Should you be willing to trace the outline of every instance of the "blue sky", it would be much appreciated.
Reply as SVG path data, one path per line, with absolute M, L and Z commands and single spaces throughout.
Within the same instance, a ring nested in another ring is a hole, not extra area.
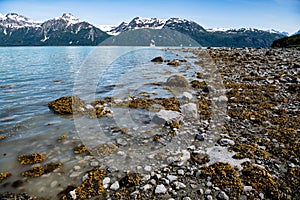
M 236 28 L 247 27 L 263 29 L 274 29 L 293 33 L 300 29 L 300 0 L 207 0 L 174 0 L 170 1 L 158 0 L 142 1 L 144 0 L 88 0 L 84 1 L 74 0 L 45 0 L 41 1 L 35 0 L 28 0 L 24 1 L 18 0 L 0 0 L 0 13 L 5 14 L 11 12 L 16 12 L 37 21 L 43 21 L 55 17 L 60 16 L 64 13 L 69 12 L 81 19 L 96 25 L 117 25 L 124 21 L 128 22 L 133 18 L 137 16 L 144 17 L 155 17 L 165 19 L 172 17 L 179 17 L 195 21 L 205 28 L 210 28 L 225 27 Z

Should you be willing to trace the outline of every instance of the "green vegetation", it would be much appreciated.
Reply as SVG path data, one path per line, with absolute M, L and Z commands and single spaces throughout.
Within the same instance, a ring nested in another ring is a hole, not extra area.
M 288 47 L 286 48 L 293 47 L 300 47 L 300 34 L 296 34 L 298 35 L 294 35 L 289 37 L 285 37 L 274 41 L 272 45 L 273 48 L 280 47 L 278 48 L 283 47 Z

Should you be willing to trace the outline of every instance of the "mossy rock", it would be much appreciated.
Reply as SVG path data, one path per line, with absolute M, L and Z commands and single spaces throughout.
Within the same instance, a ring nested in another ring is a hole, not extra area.
M 104 170 L 96 168 L 94 168 L 94 169 L 88 172 L 87 171 L 88 177 L 88 178 L 82 182 L 82 184 L 75 189 L 76 196 L 80 199 L 89 199 L 93 197 L 101 195 L 104 191 L 104 188 L 102 182 L 104 177 L 106 173 Z M 67 193 L 66 197 L 68 195 Z
M 253 164 L 249 162 L 244 162 L 242 172 L 243 176 L 242 177 L 244 182 L 248 185 L 250 185 L 257 190 L 263 192 L 268 198 L 275 199 L 282 199 L 282 197 L 279 191 L 279 184 L 267 170 L 257 165 Z
M 65 96 L 50 102 L 48 104 L 49 109 L 53 110 L 55 113 L 60 114 L 75 114 L 82 113 L 85 111 L 86 103 L 78 97 L 76 96 Z
M 61 167 L 63 165 L 60 163 L 49 163 L 42 166 L 36 166 L 24 172 L 22 172 L 22 176 L 27 177 L 38 177 L 44 174 L 50 173 L 54 171 L 56 169 Z

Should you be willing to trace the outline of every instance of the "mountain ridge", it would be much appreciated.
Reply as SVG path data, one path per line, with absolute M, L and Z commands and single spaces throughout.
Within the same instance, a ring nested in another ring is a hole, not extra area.
M 244 47 L 270 47 L 273 41 L 287 35 L 274 30 L 266 31 L 250 28 L 215 30 L 206 29 L 194 21 L 178 18 L 161 19 L 155 18 L 148 18 L 134 17 L 129 23 L 123 22 L 118 26 L 114 26 L 110 31 L 108 25 L 104 31 L 98 27 L 81 20 L 69 13 L 64 13 L 62 16 L 53 18 L 41 23 L 35 22 L 29 18 L 13 13 L 9 13 L 6 15 L 0 14 L 0 46 L 17 46 L 21 45 L 25 46 L 29 45 L 33 46 L 38 45 L 98 45 L 106 39 L 130 30 L 147 29 L 170 29 L 185 34 L 203 46 L 211 46 Z M 151 37 L 150 30 L 147 37 Z M 136 35 L 135 33 L 131 32 L 132 34 Z

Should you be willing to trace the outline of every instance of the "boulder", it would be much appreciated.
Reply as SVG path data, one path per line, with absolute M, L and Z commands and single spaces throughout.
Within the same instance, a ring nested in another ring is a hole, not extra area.
M 174 60 L 171 61 L 167 63 L 167 65 L 178 66 L 182 65 L 181 64 L 179 60 L 174 59 Z
M 163 62 L 163 58 L 159 56 L 160 57 L 156 57 L 151 60 L 151 62 Z
M 180 105 L 180 110 L 181 112 L 184 116 L 184 118 L 192 118 L 197 119 L 198 115 L 197 105 L 194 103 L 187 103 L 189 104 L 185 104 L 181 106 Z
M 181 87 L 185 88 L 189 86 L 189 82 L 182 76 L 176 75 L 172 75 L 174 76 L 169 77 L 166 82 L 165 85 L 171 87 Z
M 188 101 L 192 100 L 193 96 L 191 93 L 187 92 L 183 92 L 182 97 L 183 100 Z
M 48 104 L 49 109 L 53 110 L 55 113 L 60 114 L 72 114 L 81 113 L 85 111 L 87 106 L 85 102 L 78 97 L 76 96 L 65 96 L 50 102 Z
M 159 112 L 155 114 L 152 120 L 152 122 L 153 122 L 160 125 L 169 124 L 178 122 L 179 123 L 182 119 L 182 114 L 176 111 L 164 110 L 160 110 Z

